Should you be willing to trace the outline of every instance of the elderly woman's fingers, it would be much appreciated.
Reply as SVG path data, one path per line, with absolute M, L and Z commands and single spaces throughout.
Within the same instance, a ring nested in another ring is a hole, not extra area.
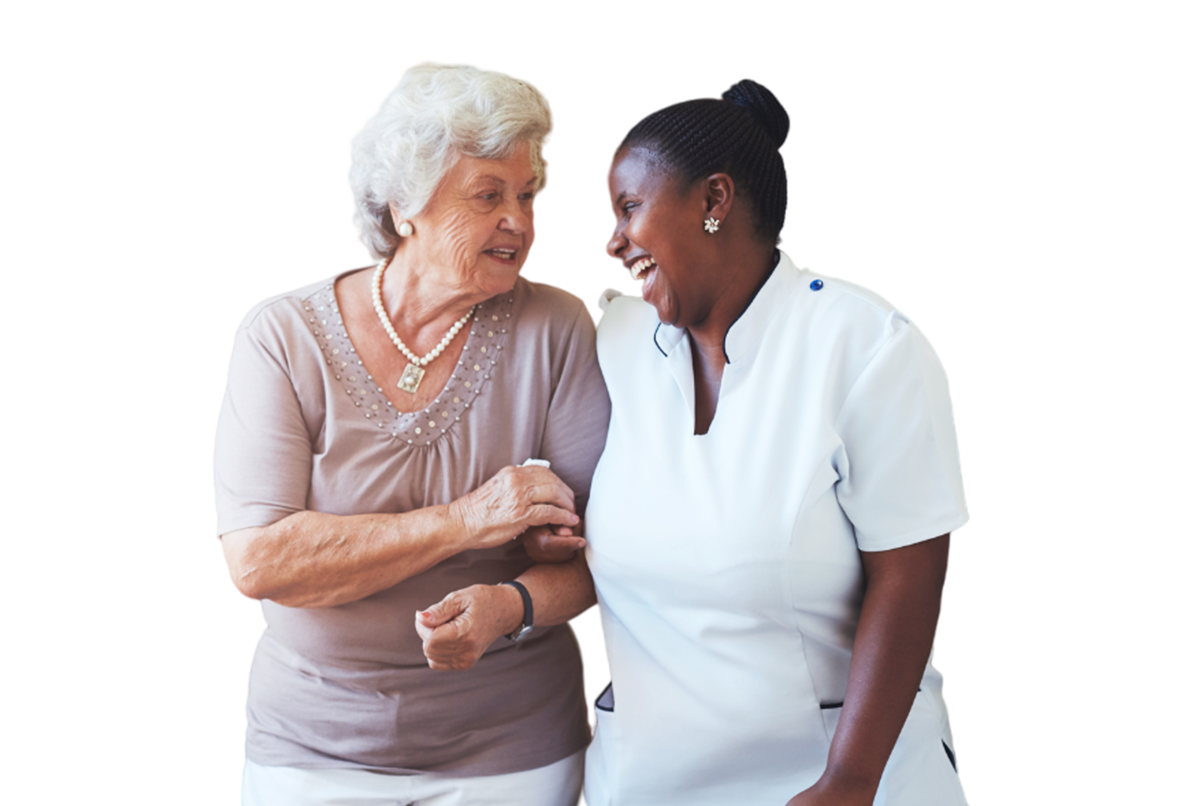
M 530 527 L 551 524 L 572 527 L 578 523 L 573 492 L 549 469 L 537 466 L 503 468 L 491 479 L 476 490 L 453 502 L 452 506 L 456 509 L 475 548 L 499 545 L 517 536 Z
M 514 589 L 504 586 L 477 585 L 453 592 L 439 602 L 416 615 L 416 629 L 424 640 L 423 650 L 430 668 L 440 670 L 461 670 L 471 668 L 496 639 L 520 623 L 522 606 L 520 596 Z
M 501 479 L 511 494 L 518 496 L 521 501 L 532 504 L 548 503 L 573 511 L 575 502 L 573 491 L 550 469 L 539 466 L 507 467 L 498 472 L 492 481 Z
M 528 527 L 552 524 L 570 527 L 576 527 L 580 521 L 579 517 L 568 510 L 547 504 L 540 504 L 530 507 L 523 519 L 522 532 Z
M 469 593 L 469 588 L 449 594 L 441 601 L 416 614 L 415 623 L 416 631 L 424 642 L 424 651 L 430 661 L 431 655 L 427 647 L 435 647 L 434 653 L 439 661 L 445 661 L 450 657 L 448 653 L 468 649 L 462 640 L 470 628 L 470 620 L 467 615 L 473 604 L 473 598 Z
M 575 506 L 575 499 L 573 491 L 560 478 L 547 468 L 539 466 L 508 467 L 499 472 L 498 477 L 503 474 L 515 493 L 520 497 L 521 501 L 533 504 L 551 504 L 574 512 Z
M 416 629 L 423 641 L 423 650 L 430 668 L 442 670 L 456 670 L 470 668 L 482 653 L 483 649 L 477 652 L 471 642 L 466 640 L 472 633 L 472 621 L 461 612 L 453 618 L 445 620 L 434 627 L 429 626 L 431 615 L 428 611 L 424 611 L 416 615 Z
M 422 619 L 422 613 L 416 612 L 415 625 L 415 629 L 421 640 L 425 642 L 430 638 L 434 631 L 434 628 L 427 626 Z
M 575 497 L 572 489 L 548 468 L 530 468 L 539 473 L 545 473 L 542 483 L 538 487 L 545 500 L 573 511 L 575 507 Z
M 433 647 L 436 652 L 442 654 L 461 652 L 465 652 L 468 648 L 466 644 L 467 636 L 472 632 L 472 623 L 470 618 L 462 614 L 434 629 L 427 640 L 429 646 Z
M 436 628 L 450 621 L 463 613 L 469 607 L 464 595 L 467 589 L 450 593 L 444 599 L 422 611 L 416 612 L 416 624 L 420 623 L 430 629 Z
M 531 488 L 528 500 L 532 503 L 551 503 L 555 506 L 574 512 L 574 495 L 564 483 L 559 482 L 555 485 L 550 483 Z

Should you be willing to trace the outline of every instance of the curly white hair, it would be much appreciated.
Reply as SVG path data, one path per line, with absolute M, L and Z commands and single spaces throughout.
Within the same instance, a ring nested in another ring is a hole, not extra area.
M 547 102 L 534 86 L 504 74 L 465 66 L 447 66 L 427 63 L 411 68 L 365 128 L 354 139 L 350 179 L 356 203 L 355 217 L 362 240 L 376 259 L 392 256 L 400 240 L 388 209 L 393 206 L 403 218 L 412 218 L 426 206 L 445 175 L 461 154 L 484 159 L 507 159 L 519 143 L 529 143 L 532 165 L 538 178 L 537 190 L 545 186 L 545 162 L 540 149 L 553 124 Z

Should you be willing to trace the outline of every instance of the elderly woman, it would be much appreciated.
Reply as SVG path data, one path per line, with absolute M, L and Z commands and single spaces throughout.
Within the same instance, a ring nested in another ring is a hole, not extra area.
M 267 624 L 251 672 L 243 798 L 248 804 L 573 804 L 577 801 L 588 734 L 577 643 L 564 621 L 584 606 L 578 582 L 587 574 L 582 559 L 536 565 L 526 548 L 543 560 L 569 557 L 584 541 L 574 535 L 605 435 L 609 406 L 594 354 L 594 325 L 576 297 L 519 277 L 533 240 L 533 200 L 546 181 L 541 145 L 551 126 L 548 105 L 533 86 L 505 75 L 468 68 L 425 65 L 410 70 L 354 144 L 353 184 L 363 239 L 380 262 L 267 300 L 248 313 L 237 334 L 217 437 L 216 478 L 219 530 L 233 581 L 245 595 L 261 600 Z M 478 667 L 465 671 L 433 671 L 468 667 L 470 652 L 485 653 Z M 429 613 L 415 614 L 457 590 Z
M 778 149 L 788 135 L 788 116 L 770 90 L 745 80 L 718 98 L 683 102 L 649 115 L 630 131 L 615 155 L 608 182 L 617 224 L 607 249 L 641 285 L 642 299 L 617 296 L 609 301 L 598 332 L 599 359 L 613 404 L 608 441 L 594 477 L 587 519 L 588 559 L 600 601 L 613 682 L 597 703 L 598 728 L 587 761 L 587 799 L 590 806 L 741 803 L 750 806 L 948 806 L 964 803 L 938 675 L 930 663 L 951 531 L 967 521 L 946 379 L 934 352 L 914 324 L 878 296 L 856 286 L 799 269 L 776 247 L 785 216 L 787 179 Z

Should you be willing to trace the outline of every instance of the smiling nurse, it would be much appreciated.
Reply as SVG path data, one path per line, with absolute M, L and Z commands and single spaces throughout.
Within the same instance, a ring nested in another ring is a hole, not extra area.
M 606 447 L 595 471 L 586 516 L 587 557 L 601 609 L 613 682 L 598 700 L 596 734 L 587 755 L 586 796 L 589 806 L 712 806 L 735 803 L 763 806 L 950 806 L 964 803 L 939 675 L 930 662 L 951 533 L 967 521 L 947 381 L 931 345 L 906 317 L 872 292 L 799 269 L 776 246 L 786 210 L 786 176 L 778 150 L 788 134 L 788 116 L 771 92 L 745 80 L 716 100 L 689 101 L 654 113 L 633 128 L 616 153 L 608 182 L 618 223 L 607 248 L 641 284 L 642 299 L 607 294 L 596 344 L 612 407 Z M 581 608 L 594 601 L 587 579 L 565 578 L 562 593 Z
M 951 533 L 967 521 L 946 377 L 928 342 L 903 314 L 867 290 L 799 269 L 776 247 L 786 208 L 786 177 L 778 150 L 788 132 L 788 116 L 770 90 L 745 80 L 717 99 L 684 102 L 656 112 L 634 127 L 618 150 L 608 180 L 618 224 L 607 246 L 641 284 L 642 299 L 606 295 L 598 339 L 599 360 L 613 405 L 607 444 L 595 473 L 586 517 L 587 555 L 601 607 L 613 683 L 597 701 L 597 728 L 587 762 L 586 796 L 590 806 L 680 804 L 945 806 L 964 803 L 938 674 L 930 662 Z

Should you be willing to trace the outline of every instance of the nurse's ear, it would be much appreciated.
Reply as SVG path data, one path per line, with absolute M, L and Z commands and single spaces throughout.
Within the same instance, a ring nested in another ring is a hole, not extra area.
M 714 173 L 700 181 L 698 191 L 703 202 L 703 210 L 705 218 L 712 219 L 716 222 L 713 229 L 706 227 L 706 231 L 711 233 L 724 226 L 727 218 L 731 215 L 735 196 L 735 185 L 733 180 L 727 173 Z

